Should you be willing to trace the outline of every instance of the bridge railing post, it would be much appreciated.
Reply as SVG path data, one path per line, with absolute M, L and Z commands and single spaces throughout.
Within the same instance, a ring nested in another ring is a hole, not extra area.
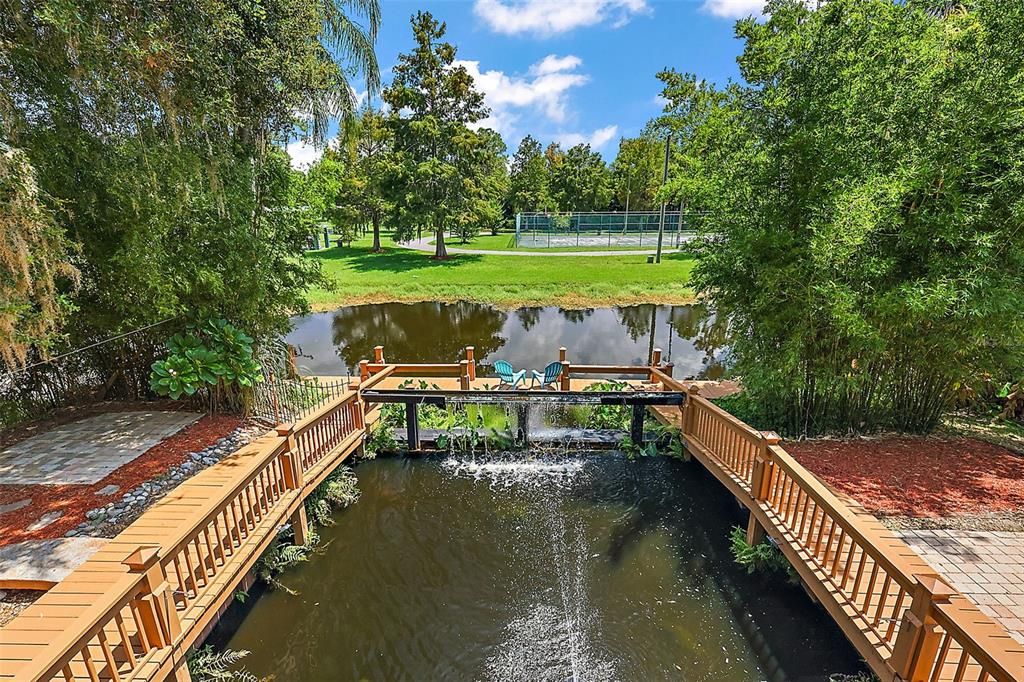
M 469 380 L 473 382 L 476 378 L 475 346 L 467 346 L 465 350 L 468 369 Z
M 564 391 L 570 391 L 570 377 L 571 363 L 565 359 L 561 361 L 562 368 L 560 374 L 560 389 Z
M 559 348 L 559 361 L 564 363 L 567 359 L 567 348 L 563 346 Z
M 129 568 L 130 573 L 141 575 L 142 594 L 136 598 L 134 605 L 140 620 L 139 625 L 147 641 L 157 648 L 170 647 L 181 635 L 182 631 L 180 619 L 167 580 L 167 576 L 160 555 L 160 548 L 156 546 L 141 546 L 121 561 Z
M 942 630 L 933 617 L 934 604 L 945 603 L 956 592 L 937 575 L 927 575 L 919 574 L 914 576 L 915 580 L 911 606 L 905 611 L 890 661 L 897 679 L 906 682 L 917 682 L 927 680 L 932 670 L 942 637 Z
M 777 433 L 771 432 L 761 432 L 762 438 L 753 466 L 751 481 L 751 495 L 755 502 L 762 502 L 768 499 L 774 465 L 770 454 L 769 447 L 778 444 L 781 440 Z M 755 514 L 751 511 L 748 522 L 747 533 L 747 542 L 752 545 L 760 543 L 765 534 L 765 530 L 758 520 Z
M 700 388 L 695 384 L 691 384 L 687 389 L 687 398 L 683 409 L 682 422 L 682 431 L 683 435 L 688 435 L 693 433 L 696 407 L 694 399 L 699 395 Z
M 374 347 L 374 362 L 377 364 L 385 364 L 384 355 L 384 345 L 378 345 Z
M 470 390 L 470 384 L 471 380 L 468 360 L 460 360 L 460 390 L 466 391 Z
M 282 454 L 282 461 L 285 484 L 289 490 L 300 490 L 304 484 L 304 472 L 302 467 L 301 456 L 296 443 L 294 428 L 294 424 L 285 424 L 278 427 L 276 431 L 278 436 L 285 439 L 284 448 Z M 308 521 L 303 502 L 292 515 L 290 519 L 294 534 L 294 545 L 304 545 L 308 544 L 310 537 Z
M 370 375 L 368 367 L 369 361 L 364 359 L 359 361 L 360 382 L 364 382 L 368 380 Z

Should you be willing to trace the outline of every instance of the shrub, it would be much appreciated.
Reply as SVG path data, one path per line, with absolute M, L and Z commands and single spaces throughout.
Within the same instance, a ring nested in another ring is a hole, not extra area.
M 260 366 L 253 357 L 252 338 L 222 318 L 187 327 L 185 333 L 177 333 L 166 342 L 169 356 L 152 364 L 150 387 L 156 394 L 178 399 L 184 396 L 205 395 L 212 409 L 224 404 L 233 408 L 242 408 L 255 383 L 263 380 Z

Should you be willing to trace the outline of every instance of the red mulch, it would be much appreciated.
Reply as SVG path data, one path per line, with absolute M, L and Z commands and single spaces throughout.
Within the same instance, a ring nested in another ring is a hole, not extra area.
M 40 485 L 0 485 L 0 505 L 30 498 L 30 505 L 0 515 L 0 547 L 27 540 L 58 538 L 84 521 L 86 512 L 114 501 L 140 484 L 151 479 L 183 461 L 191 452 L 203 449 L 228 434 L 241 424 L 241 419 L 229 416 L 204 416 L 197 422 L 161 442 L 94 484 Z M 30 532 L 25 529 L 46 513 L 58 510 L 64 513 L 59 519 L 37 531 Z M 111 484 L 119 486 L 117 491 L 108 496 L 96 495 L 97 491 Z
M 810 470 L 835 489 L 855 499 L 872 512 L 887 516 L 944 517 L 960 514 L 1024 510 L 1024 457 L 998 446 L 967 438 L 893 437 L 839 441 L 819 440 L 784 443 L 784 448 Z

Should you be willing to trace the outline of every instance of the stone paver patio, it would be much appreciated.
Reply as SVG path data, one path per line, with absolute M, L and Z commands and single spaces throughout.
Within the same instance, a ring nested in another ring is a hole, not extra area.
M 952 585 L 977 604 L 982 611 L 999 621 L 1019 641 L 1024 644 L 1024 533 L 1002 531 L 927 530 L 905 530 L 898 533 L 909 545 L 950 581 Z
M 0 586 L 19 589 L 46 589 L 62 580 L 108 542 L 106 539 L 82 537 L 27 541 L 0 548 Z
M 54 428 L 26 439 L 0 452 L 0 483 L 7 485 L 50 484 L 93 484 L 121 466 L 133 460 L 161 441 L 197 420 L 201 415 L 187 412 L 155 411 L 133 411 L 100 414 Z

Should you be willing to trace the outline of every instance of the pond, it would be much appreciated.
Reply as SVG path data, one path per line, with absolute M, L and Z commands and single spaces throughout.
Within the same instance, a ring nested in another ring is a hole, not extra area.
M 645 364 L 653 347 L 662 347 L 664 360 L 674 362 L 676 377 L 719 378 L 722 373 L 725 330 L 703 305 L 661 306 L 648 305 L 577 310 L 553 307 L 525 308 L 509 312 L 478 303 L 427 303 L 353 306 L 293 319 L 294 329 L 286 340 L 300 348 L 302 356 L 299 361 L 304 373 L 323 375 L 355 373 L 360 359 L 372 359 L 374 345 L 384 345 L 388 361 L 419 363 L 456 362 L 464 357 L 464 346 L 474 345 L 477 359 L 487 366 L 501 358 L 518 367 L 540 368 L 558 357 L 558 347 L 567 346 L 569 361 L 579 364 Z
M 831 673 L 851 673 L 863 669 L 854 652 L 827 615 L 781 576 L 748 575 L 732 561 L 727 532 L 742 520 L 735 501 L 698 465 L 665 457 L 630 460 L 613 453 L 487 460 L 453 456 L 377 459 L 356 466 L 362 499 L 336 516 L 337 524 L 322 531 L 323 551 L 281 578 L 298 596 L 274 589 L 222 620 L 213 642 L 253 652 L 244 661 L 249 672 L 279 680 L 488 680 L 497 682 L 649 680 L 752 682 L 763 680 L 827 680 Z

